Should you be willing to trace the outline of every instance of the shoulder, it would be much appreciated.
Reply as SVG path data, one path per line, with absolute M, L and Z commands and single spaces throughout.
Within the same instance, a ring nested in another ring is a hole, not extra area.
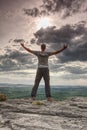
M 33 54 L 38 55 L 40 54 L 40 51 L 33 51 Z
M 52 52 L 46 52 L 48 56 L 51 56 L 52 54 Z

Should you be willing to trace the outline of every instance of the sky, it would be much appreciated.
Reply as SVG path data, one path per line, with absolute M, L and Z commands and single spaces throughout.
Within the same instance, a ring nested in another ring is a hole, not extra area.
M 68 48 L 55 56 L 51 56 L 49 59 L 50 79 L 51 85 L 82 85 L 86 86 L 87 84 L 87 0 L 32 0 L 0 0 L 0 83 L 4 83 L 27 84 L 34 84 L 35 75 L 37 67 L 37 57 L 31 54 L 26 51 L 21 47 L 20 42 L 25 43 L 25 45 L 33 50 L 40 50 L 40 45 L 44 42 L 47 46 L 47 51 L 53 51 L 58 50 L 62 48 L 64 44 L 68 44 Z M 44 84 L 43 79 L 40 84 Z

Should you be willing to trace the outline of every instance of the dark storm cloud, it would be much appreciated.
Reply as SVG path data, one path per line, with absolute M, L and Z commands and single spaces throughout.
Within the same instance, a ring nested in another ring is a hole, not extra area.
M 37 39 L 37 43 L 45 42 L 50 44 L 51 43 L 66 43 L 70 44 L 72 39 L 73 39 L 78 36 L 84 35 L 85 36 L 87 32 L 87 28 L 85 28 L 85 25 L 81 23 L 81 24 L 76 25 L 72 26 L 73 25 L 67 25 L 63 26 L 59 29 L 58 30 L 55 26 L 46 28 L 44 29 L 42 28 L 35 33 L 34 34 L 35 38 Z
M 40 30 L 39 30 L 34 34 L 37 39 L 37 43 L 45 42 L 48 43 L 71 43 L 71 41 L 74 37 L 82 35 L 84 32 L 85 34 L 86 29 L 82 26 L 84 25 L 82 24 L 74 26 L 68 25 L 62 26 L 59 30 L 58 28 L 57 30 L 55 26 L 46 28 L 46 29 L 41 28 Z
M 7 49 L 6 53 L 2 55 L 0 55 L 0 71 L 8 71 L 17 70 L 31 68 L 35 67 L 34 58 L 33 56 L 23 52 L 21 52 L 18 50 L 12 50 L 8 49 L 10 50 Z
M 29 41 L 27 41 L 23 39 L 15 39 L 11 41 L 12 40 L 8 40 L 15 43 L 25 43 L 29 44 Z M 35 43 L 35 39 L 32 38 L 30 41 L 31 44 Z M 21 44 L 13 44 L 13 46 L 19 46 Z M 10 42 L 9 41 L 9 43 L 10 43 Z
M 82 5 L 87 1 L 85 0 L 43 0 L 43 4 L 38 8 L 36 7 L 32 9 L 24 9 L 24 11 L 26 15 L 35 17 L 43 15 L 49 15 L 51 13 L 59 12 L 63 10 L 64 14 L 63 12 L 63 16 L 64 18 L 73 14 L 74 13 L 81 12 L 81 9 Z
M 64 55 L 60 55 L 59 58 L 61 61 L 62 62 L 76 61 L 83 61 L 83 62 L 87 61 L 87 42 L 83 44 L 78 46 L 77 48 L 75 45 L 73 50 L 71 50 L 69 49 L 62 54 Z
M 62 54 L 58 55 L 57 55 L 61 62 L 78 61 L 78 60 L 81 61 L 87 61 L 87 28 L 86 28 L 84 23 L 83 22 L 73 26 L 69 25 L 63 26 L 59 29 L 58 29 L 55 27 L 49 27 L 45 29 L 42 28 L 35 33 L 34 35 L 36 39 L 37 43 L 37 44 L 44 43 L 50 44 L 51 48 L 52 48 L 56 50 L 60 47 L 64 45 L 62 44 L 68 44 L 68 48 L 66 52 L 66 49 Z
M 15 63 L 15 61 L 14 63 L 11 59 L 7 58 L 6 58 L 0 61 L 0 71 L 10 71 L 8 70 L 12 71 L 10 70 L 15 69 L 15 65 L 16 67 L 17 68 L 16 64 Z M 0 59 L 2 59 L 1 57 Z
M 25 14 L 28 15 L 33 16 L 31 17 L 36 17 L 40 15 L 39 9 L 38 8 L 35 8 L 31 9 L 24 9 Z
M 25 42 L 24 39 L 15 39 L 14 42 L 16 43 L 20 43 Z
M 33 37 L 30 41 L 31 45 L 32 44 L 36 43 L 36 41 Z

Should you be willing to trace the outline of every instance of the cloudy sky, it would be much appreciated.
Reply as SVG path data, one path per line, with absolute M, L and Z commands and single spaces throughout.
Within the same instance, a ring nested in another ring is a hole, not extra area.
M 68 48 L 61 53 L 55 56 L 51 56 L 49 60 L 50 73 L 51 79 L 51 84 L 54 85 L 87 85 L 87 0 L 0 0 L 0 83 L 14 83 L 33 84 L 34 82 L 35 75 L 37 66 L 37 59 L 34 55 L 30 54 L 21 47 L 20 44 L 21 42 L 25 42 L 25 45 L 30 48 L 34 50 L 40 50 L 40 44 L 44 42 L 47 46 L 47 50 L 50 51 L 59 50 L 64 44 L 68 44 Z M 43 84 L 43 81 L 40 83 Z

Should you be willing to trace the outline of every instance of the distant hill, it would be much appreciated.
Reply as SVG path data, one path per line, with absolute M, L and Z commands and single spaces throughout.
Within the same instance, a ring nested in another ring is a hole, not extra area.
M 63 100 L 73 97 L 78 96 L 87 97 L 87 87 L 83 86 L 58 86 L 60 87 L 56 86 L 52 86 L 51 88 L 52 96 L 57 99 L 59 100 Z M 0 93 L 3 93 L 7 95 L 8 97 L 8 98 L 12 99 L 15 98 L 19 98 L 30 97 L 31 92 L 32 88 L 32 85 L 16 84 L 0 84 Z M 45 92 L 44 87 L 43 85 L 39 87 L 37 94 L 37 99 L 45 99 Z

